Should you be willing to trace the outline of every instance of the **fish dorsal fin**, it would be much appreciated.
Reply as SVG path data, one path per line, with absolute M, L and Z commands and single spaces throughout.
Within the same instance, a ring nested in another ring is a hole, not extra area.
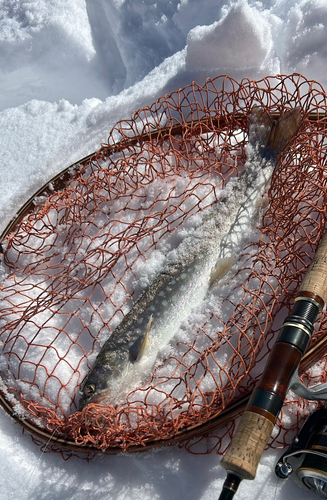
M 147 353 L 149 340 L 148 342 L 149 334 L 149 333 L 151 326 L 153 317 L 151 314 L 147 327 L 145 334 L 138 337 L 134 344 L 130 347 L 129 351 L 131 359 L 134 361 L 138 361 Z

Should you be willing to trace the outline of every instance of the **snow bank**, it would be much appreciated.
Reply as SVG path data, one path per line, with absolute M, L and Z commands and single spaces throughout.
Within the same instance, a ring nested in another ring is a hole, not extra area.
M 272 39 L 270 25 L 263 15 L 257 9 L 250 7 L 246 1 L 242 1 L 233 6 L 220 21 L 214 23 L 209 26 L 198 26 L 189 31 L 187 38 L 187 45 L 186 66 L 195 68 L 208 69 L 216 68 L 225 69 L 227 74 L 230 70 L 244 71 L 244 69 L 255 68 L 261 67 L 269 53 L 272 46 Z

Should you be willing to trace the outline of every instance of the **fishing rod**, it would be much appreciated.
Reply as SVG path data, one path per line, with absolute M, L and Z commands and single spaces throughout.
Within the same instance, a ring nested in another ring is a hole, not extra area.
M 327 299 L 327 232 L 323 238 L 307 271 L 295 299 L 291 315 L 286 318 L 281 328 L 280 334 L 269 355 L 267 363 L 259 381 L 256 386 L 247 405 L 231 443 L 220 464 L 227 470 L 227 477 L 223 485 L 219 500 L 232 500 L 242 480 L 247 479 L 251 480 L 255 479 L 257 468 L 289 389 L 293 390 L 301 397 L 311 400 L 318 400 L 327 399 L 327 393 L 326 384 L 321 384 L 309 389 L 300 382 L 298 375 L 298 368 L 302 357 L 310 341 L 314 328 L 314 323 L 318 314 L 322 309 Z

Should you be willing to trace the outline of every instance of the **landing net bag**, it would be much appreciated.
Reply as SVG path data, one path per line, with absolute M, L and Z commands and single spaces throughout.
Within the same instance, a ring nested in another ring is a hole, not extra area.
M 266 78 L 258 82 L 243 80 L 239 83 L 228 77 L 209 78 L 203 87 L 194 83 L 134 113 L 130 120 L 118 122 L 99 151 L 64 172 L 26 204 L 2 235 L 0 338 L 1 403 L 7 411 L 34 434 L 63 449 L 93 451 L 136 450 L 173 441 L 176 436 L 193 436 L 189 432 L 213 420 L 219 423 L 219 415 L 240 398 L 250 393 L 259 377 L 283 320 L 292 308 L 294 296 L 324 230 L 326 222 L 326 94 L 320 85 L 299 75 Z M 77 410 L 81 383 L 94 362 L 101 347 L 163 265 L 165 253 L 179 243 L 186 228 L 225 195 L 228 182 L 242 172 L 247 154 L 249 116 L 254 105 L 277 117 L 289 109 L 301 107 L 302 119 L 298 132 L 278 159 L 268 192 L 268 205 L 258 228 L 249 228 L 249 241 L 239 254 L 229 277 L 210 292 L 200 313 L 191 315 L 170 344 L 160 353 L 155 370 L 142 387 L 134 390 L 116 406 L 89 405 L 81 412 Z M 285 445 L 295 428 L 310 410 L 311 404 L 290 395 L 270 445 Z M 232 417 L 211 443 L 210 451 L 223 452 L 235 428 Z M 323 359 L 317 368 L 303 376 L 306 384 L 325 382 L 325 363 Z M 316 343 L 325 329 L 326 316 L 323 312 L 313 338 Z M 288 415 L 297 413 L 298 419 L 290 424 Z

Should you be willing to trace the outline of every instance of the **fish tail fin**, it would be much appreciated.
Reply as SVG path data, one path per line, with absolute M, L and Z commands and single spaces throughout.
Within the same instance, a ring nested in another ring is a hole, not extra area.
M 266 145 L 263 151 L 262 156 L 269 159 L 272 157 L 275 158 L 281 153 L 289 140 L 294 136 L 298 129 L 301 121 L 301 109 L 297 107 L 287 111 L 279 116 L 279 118 L 272 123 L 268 136 Z
M 282 152 L 287 143 L 296 133 L 300 124 L 302 115 L 300 107 L 289 109 L 274 120 L 272 116 L 262 107 L 254 105 L 249 116 L 249 142 L 256 143 L 261 151 L 260 152 L 261 156 L 269 160 L 277 160 L 277 156 Z

